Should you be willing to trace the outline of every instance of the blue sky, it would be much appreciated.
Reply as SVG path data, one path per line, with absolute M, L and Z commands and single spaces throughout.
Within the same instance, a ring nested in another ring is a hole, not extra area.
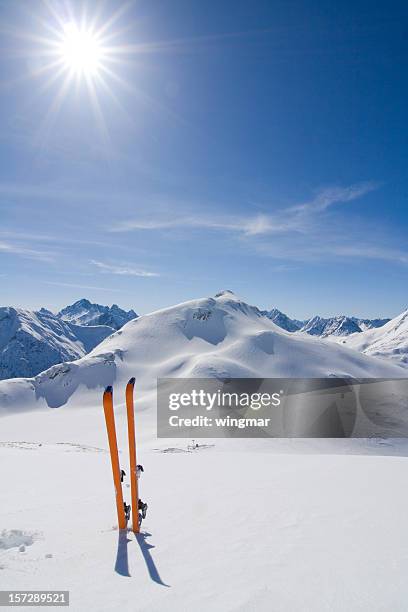
M 369 316 L 394 316 L 407 307 L 408 229 L 407 188 L 407 4 L 402 2 L 245 1 L 153 0 L 131 3 L 33 2 L 0 1 L 0 109 L 2 120 L 0 143 L 0 277 L 2 281 L 2 304 L 56 309 L 83 296 L 101 303 L 118 303 L 141 313 L 228 288 L 260 307 L 277 307 L 297 318 L 342 313 Z M 92 98 L 85 77 L 70 80 L 53 65 L 48 51 L 65 22 L 79 21 L 86 9 L 86 24 L 97 23 L 110 38 L 103 81 L 91 79 Z

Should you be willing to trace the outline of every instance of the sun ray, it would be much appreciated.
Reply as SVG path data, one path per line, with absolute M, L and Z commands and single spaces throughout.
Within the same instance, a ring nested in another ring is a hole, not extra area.
M 172 110 L 162 103 L 151 97 L 141 90 L 130 84 L 105 65 L 101 67 L 101 71 L 105 73 L 113 80 L 134 96 L 135 96 L 149 108 L 154 107 L 161 112 L 165 113 L 169 117 L 185 127 L 193 127 L 192 125 Z
M 96 35 L 101 38 L 105 31 L 109 30 L 118 20 L 124 14 L 129 10 L 131 6 L 135 4 L 134 0 L 129 0 L 128 2 L 124 2 L 120 8 L 106 21 L 104 23 L 96 32 Z
M 125 117 L 128 122 L 133 125 L 134 121 L 132 117 L 125 108 L 123 104 L 121 103 L 119 98 L 114 93 L 111 88 L 103 77 L 101 73 L 97 75 L 97 80 L 99 85 L 109 97 L 113 102 L 121 114 L 121 115 Z
M 101 39 L 105 48 L 108 48 L 108 44 L 111 41 L 124 38 L 124 36 L 134 28 L 134 24 L 131 22 L 121 28 L 112 31 L 112 32 L 101 35 Z M 114 45 L 113 48 L 117 48 Z
M 109 149 L 109 134 L 103 114 L 98 98 L 95 87 L 94 79 L 93 81 L 88 75 L 86 78 L 86 82 L 91 101 L 97 122 L 105 149 L 107 152 Z
M 106 8 L 106 0 L 99 0 L 101 1 L 94 6 L 93 7 L 93 14 L 91 19 L 90 17 L 90 27 L 92 31 L 96 32 L 97 24 L 101 21 L 101 17 L 105 8 Z
M 153 99 L 137 86 L 137 80 L 127 78 L 126 74 L 133 74 L 135 70 L 143 69 L 142 57 L 146 53 L 154 53 L 168 47 L 178 47 L 179 41 L 159 43 L 125 44 L 129 39 L 128 32 L 134 25 L 134 21 L 127 18 L 127 12 L 135 5 L 135 0 L 122 1 L 113 12 L 106 14 L 105 8 L 109 6 L 108 2 L 100 0 L 96 3 L 77 3 L 70 0 L 42 0 L 43 11 L 36 11 L 27 4 L 24 8 L 28 18 L 34 26 L 25 31 L 20 28 L 8 33 L 21 43 L 15 51 L 16 57 L 27 58 L 29 69 L 24 76 L 41 80 L 33 90 L 30 101 L 37 101 L 39 96 L 54 92 L 51 102 L 46 111 L 43 124 L 39 126 L 45 139 L 51 135 L 51 130 L 65 100 L 70 104 L 74 101 L 82 105 L 87 102 L 104 145 L 109 146 L 108 122 L 104 118 L 105 100 L 109 100 L 119 112 L 134 124 L 134 118 L 129 115 L 120 100 L 121 94 L 128 92 L 142 105 L 170 116 L 179 123 L 189 125 L 160 101 Z M 6 29 L 0 25 L 0 31 Z
M 58 68 L 60 65 L 60 61 L 54 61 L 38 68 L 32 69 L 21 75 L 8 80 L 1 83 L 0 88 L 5 89 L 18 85 L 25 82 L 31 78 L 36 78 L 40 77 L 46 73 L 51 72 L 54 68 Z M 61 74 L 60 70 L 58 73 L 54 74 L 52 78 L 58 78 Z M 42 91 L 42 86 L 38 92 Z
M 43 123 L 39 132 L 41 149 L 45 149 L 45 143 L 47 142 L 49 133 L 54 125 L 63 102 L 64 97 L 70 84 L 70 77 L 67 73 L 58 91 L 54 97 L 45 117 Z
M 55 5 L 54 7 L 54 3 L 49 0 L 43 0 L 43 4 L 45 5 L 59 27 L 62 30 L 65 22 L 73 19 L 73 15 L 69 4 L 67 3 L 64 4 L 66 11 L 70 14 L 67 16 L 63 16 L 60 11 L 62 9 L 58 10 Z

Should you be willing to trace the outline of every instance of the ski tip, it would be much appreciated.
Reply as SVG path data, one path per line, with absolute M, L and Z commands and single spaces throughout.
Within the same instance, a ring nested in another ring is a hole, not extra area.
M 112 394 L 113 393 L 113 389 L 111 385 L 107 386 L 105 389 L 105 393 L 109 394 L 108 393 Z
M 134 385 L 135 383 L 135 377 L 133 377 L 129 380 L 128 385 Z

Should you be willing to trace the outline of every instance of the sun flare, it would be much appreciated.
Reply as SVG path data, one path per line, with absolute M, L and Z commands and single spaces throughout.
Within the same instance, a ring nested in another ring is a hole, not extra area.
M 62 40 L 58 47 L 58 52 L 65 68 L 78 75 L 83 75 L 87 77 L 94 76 L 101 69 L 104 56 L 104 50 L 101 42 L 93 32 L 84 28 L 80 28 L 77 24 L 71 22 L 64 25 Z
M 31 9 L 31 3 L 27 3 L 24 12 L 27 25 L 23 28 L 16 26 L 11 29 L 14 39 L 13 43 L 17 56 L 23 58 L 25 65 L 25 72 L 19 80 L 36 80 L 36 86 L 32 88 L 33 99 L 44 98 L 44 117 L 38 126 L 38 141 L 46 148 L 48 140 L 52 139 L 57 120 L 63 109 L 71 112 L 79 108 L 90 118 L 93 114 L 93 125 L 97 128 L 102 150 L 108 152 L 111 147 L 109 124 L 112 119 L 123 117 L 127 122 L 135 121 L 127 109 L 129 96 L 151 108 L 151 99 L 141 90 L 137 77 L 144 70 L 143 55 L 155 51 L 160 45 L 137 41 L 138 25 L 131 13 L 133 2 L 117 2 L 112 12 L 105 2 L 96 3 L 79 3 L 74 0 L 65 0 L 61 2 L 42 0 L 42 8 Z
M 27 9 L 27 17 L 34 19 L 32 31 L 16 30 L 16 38 L 20 47 L 19 54 L 26 58 L 29 69 L 28 76 L 40 80 L 41 84 L 36 89 L 37 95 L 48 96 L 48 102 L 43 121 L 38 129 L 40 142 L 44 142 L 53 131 L 53 127 L 62 108 L 66 102 L 71 105 L 80 103 L 82 108 L 89 107 L 92 111 L 101 140 L 107 149 L 110 145 L 105 112 L 108 105 L 115 107 L 115 116 L 125 112 L 122 102 L 122 94 L 133 90 L 128 81 L 128 72 L 123 70 L 124 63 L 131 67 L 130 57 L 136 54 L 128 38 L 133 22 L 128 20 L 124 23 L 125 15 L 129 9 L 129 3 L 123 3 L 114 13 L 108 13 L 99 6 L 94 12 L 75 10 L 76 4 L 68 0 L 58 5 L 44 0 L 44 10 L 34 15 Z

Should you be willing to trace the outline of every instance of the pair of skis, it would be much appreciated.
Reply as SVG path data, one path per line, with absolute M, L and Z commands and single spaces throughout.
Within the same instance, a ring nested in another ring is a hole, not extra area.
M 105 390 L 103 397 L 103 405 L 109 445 L 111 460 L 116 502 L 118 522 L 119 529 L 127 529 L 127 524 L 126 507 L 124 503 L 122 487 L 121 469 L 120 467 L 114 414 L 113 403 L 113 391 L 112 386 L 108 386 Z M 134 392 L 135 378 L 131 378 L 126 387 L 126 402 L 128 433 L 130 468 L 131 501 L 132 519 L 132 528 L 133 532 L 138 533 L 140 528 L 138 506 L 139 499 L 138 494 L 137 464 L 136 459 L 136 447 L 133 392 Z

